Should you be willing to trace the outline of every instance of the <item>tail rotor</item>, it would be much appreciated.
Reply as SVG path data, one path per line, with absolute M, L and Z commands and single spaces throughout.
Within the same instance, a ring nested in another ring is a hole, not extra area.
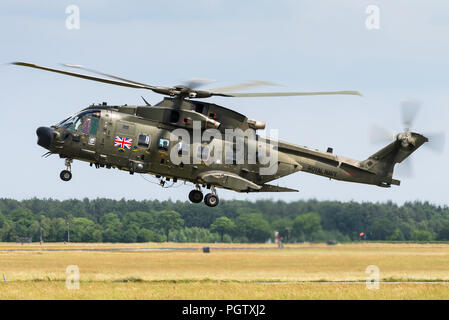
M 377 125 L 372 125 L 369 132 L 369 140 L 371 144 L 375 144 L 391 142 L 396 139 L 401 143 L 402 147 L 406 148 L 415 143 L 411 130 L 418 114 L 421 109 L 421 102 L 414 100 L 403 100 L 400 105 L 402 125 L 404 129 L 403 132 L 395 133 L 394 131 L 386 129 Z M 429 140 L 424 145 L 433 151 L 441 154 L 444 150 L 445 142 L 445 136 L 444 132 L 436 132 L 423 135 Z M 410 160 L 404 162 L 398 169 L 398 174 L 402 176 L 413 176 L 412 164 Z

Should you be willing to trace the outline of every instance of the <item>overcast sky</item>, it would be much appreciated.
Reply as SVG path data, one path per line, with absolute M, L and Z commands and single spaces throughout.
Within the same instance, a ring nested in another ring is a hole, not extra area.
M 37 145 L 36 127 L 54 124 L 90 104 L 105 101 L 111 104 L 142 104 L 140 94 L 153 104 L 163 98 L 154 93 L 82 80 L 5 64 L 14 61 L 25 61 L 55 67 L 62 63 L 74 63 L 155 85 L 174 85 L 193 77 L 217 79 L 217 86 L 234 84 L 251 80 L 268 80 L 282 85 L 271 90 L 360 90 L 364 96 L 331 96 L 264 98 L 215 98 L 207 100 L 235 109 L 253 119 L 267 121 L 267 129 L 278 129 L 281 140 L 324 150 L 330 145 L 336 154 L 363 160 L 383 146 L 369 144 L 368 133 L 370 125 L 376 124 L 398 131 L 403 129 L 400 118 L 399 104 L 402 99 L 415 99 L 424 103 L 412 129 L 417 132 L 446 131 L 449 115 L 449 3 L 445 1 L 314 0 L 268 1 L 32 1 L 4 0 L 0 3 L 0 88 L 2 150 L 0 160 L 0 196 L 18 199 L 37 197 L 64 199 L 70 198 L 161 199 L 186 200 L 191 185 L 165 190 L 146 181 L 137 174 L 133 176 L 119 170 L 95 169 L 83 162 L 75 162 L 72 167 L 73 179 L 68 183 L 60 180 L 59 173 L 64 167 L 64 161 L 56 156 L 41 158 L 46 151 Z M 448 205 L 448 146 L 441 155 L 423 147 L 412 156 L 414 177 L 397 177 L 402 183 L 389 189 L 337 181 L 301 172 L 279 180 L 279 185 L 299 189 L 300 193 L 284 194 L 240 194 L 219 189 L 221 199 L 273 199 L 290 200 L 317 198 L 321 200 L 402 202 L 418 200 Z M 66 7 L 72 4 L 80 9 L 80 30 L 66 29 Z M 379 29 L 366 28 L 367 8 L 375 4 L 379 10 Z

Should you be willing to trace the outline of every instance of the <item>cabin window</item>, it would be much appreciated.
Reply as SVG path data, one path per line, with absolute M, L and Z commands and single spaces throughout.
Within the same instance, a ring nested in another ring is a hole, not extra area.
M 159 139 L 158 149 L 159 147 L 159 149 L 164 151 L 168 151 L 169 147 L 169 145 L 170 141 L 167 139 L 161 139 L 163 138 Z
M 144 148 L 149 148 L 150 144 L 150 136 L 141 134 L 138 138 L 138 146 Z

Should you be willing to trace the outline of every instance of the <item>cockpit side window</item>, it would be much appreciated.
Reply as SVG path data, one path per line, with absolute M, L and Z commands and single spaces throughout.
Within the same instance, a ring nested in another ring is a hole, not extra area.
M 91 124 L 89 134 L 92 135 L 96 135 L 97 133 L 98 124 L 99 120 L 98 118 L 91 118 Z
M 85 120 L 82 126 L 81 132 L 85 134 L 94 135 L 96 135 L 97 131 L 98 123 L 98 118 L 88 117 L 86 118 L 85 116 Z

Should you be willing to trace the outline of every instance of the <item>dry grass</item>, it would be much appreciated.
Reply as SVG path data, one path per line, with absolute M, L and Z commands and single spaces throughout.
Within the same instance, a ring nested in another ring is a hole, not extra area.
M 110 252 L 94 251 L 0 251 L 0 273 L 5 273 L 8 282 L 0 284 L 0 299 L 59 298 L 92 299 L 307 299 L 449 299 L 449 284 L 441 281 L 449 281 L 449 245 L 439 244 L 351 244 L 334 246 L 305 244 L 292 246 L 283 250 L 275 249 L 273 245 L 208 244 L 212 247 L 211 254 L 205 254 L 200 250 L 172 251 L 116 251 Z M 42 245 L 42 248 L 155 248 L 172 247 L 201 248 L 204 244 L 153 244 L 69 244 Z M 368 276 L 365 272 L 368 265 L 376 265 L 380 270 L 380 278 L 387 281 L 437 281 L 441 283 L 381 283 L 379 290 L 367 290 L 364 282 Z M 80 272 L 80 290 L 68 290 L 65 286 L 67 265 L 78 265 Z M 0 250 L 11 249 L 39 249 L 39 245 L 0 244 Z M 219 250 L 215 247 L 254 247 L 250 250 Z M 319 281 L 361 281 L 361 283 L 325 283 Z M 259 247 L 268 248 L 262 250 L 254 249 Z
M 421 284 L 405 283 L 391 283 L 381 284 L 379 290 L 368 290 L 364 284 L 312 283 L 284 284 L 280 283 L 272 284 L 221 282 L 189 282 L 185 283 L 163 282 L 81 282 L 79 290 L 68 290 L 63 282 L 14 282 L 0 285 L 0 300 L 9 299 L 151 299 L 178 300 L 209 299 L 213 300 L 220 299 L 228 300 L 275 299 L 283 300 L 336 299 L 449 299 L 449 285 L 425 283 Z

